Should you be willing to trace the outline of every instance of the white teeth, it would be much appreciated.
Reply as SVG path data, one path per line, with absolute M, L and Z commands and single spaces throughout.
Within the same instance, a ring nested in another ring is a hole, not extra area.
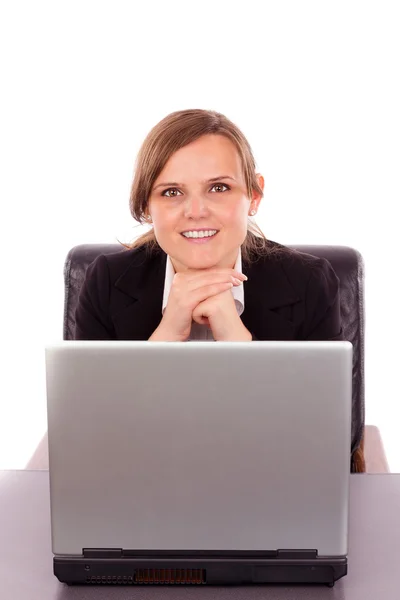
M 209 230 L 207 231 L 191 231 L 183 233 L 182 235 L 188 238 L 197 238 L 210 237 L 216 234 L 218 230 Z

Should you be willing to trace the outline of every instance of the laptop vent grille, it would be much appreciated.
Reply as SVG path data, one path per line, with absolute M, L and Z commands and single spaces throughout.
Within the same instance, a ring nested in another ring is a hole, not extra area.
M 172 585 L 185 584 L 183 585 L 191 584 L 200 585 L 206 583 L 206 569 L 157 569 L 151 568 L 149 569 L 137 569 L 132 576 L 92 576 L 86 578 L 86 583 L 91 584 L 119 585 L 152 584 L 168 584 Z

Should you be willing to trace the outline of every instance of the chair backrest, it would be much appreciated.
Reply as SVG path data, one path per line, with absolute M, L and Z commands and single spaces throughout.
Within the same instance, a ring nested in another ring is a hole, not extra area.
M 330 262 L 340 281 L 341 303 L 341 315 L 345 339 L 351 342 L 353 346 L 353 379 L 352 402 L 352 455 L 351 470 L 356 471 L 354 459 L 355 454 L 359 449 L 363 438 L 365 417 L 364 400 L 364 264 L 361 254 L 355 249 L 345 246 L 311 245 L 289 245 L 287 247 L 319 257 L 325 258 Z M 98 255 L 111 253 L 126 250 L 118 244 L 88 244 L 76 246 L 70 250 L 66 258 L 64 269 L 65 295 L 64 312 L 64 327 L 63 336 L 65 340 L 74 340 L 75 318 L 75 312 L 81 287 L 84 280 L 87 267 L 93 262 Z

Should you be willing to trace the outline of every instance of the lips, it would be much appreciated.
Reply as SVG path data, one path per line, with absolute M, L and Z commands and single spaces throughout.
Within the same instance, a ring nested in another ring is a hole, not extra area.
M 207 243 L 214 239 L 218 234 L 218 230 L 217 229 L 216 233 L 210 236 L 196 237 L 187 237 L 182 234 L 181 234 L 184 239 L 189 242 L 194 243 L 200 244 L 201 243 Z

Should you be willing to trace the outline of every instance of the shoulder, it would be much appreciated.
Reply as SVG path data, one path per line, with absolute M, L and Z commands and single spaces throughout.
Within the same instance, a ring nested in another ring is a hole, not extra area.
M 119 251 L 107 254 L 101 254 L 93 261 L 88 270 L 92 274 L 107 275 L 111 282 L 115 282 L 128 271 L 135 271 L 145 269 L 149 269 L 153 266 L 159 265 L 162 261 L 163 255 L 162 251 L 156 249 L 150 250 L 146 245 L 131 249 L 127 248 L 123 248 Z
M 257 251 L 253 252 L 250 262 L 250 266 L 256 265 L 260 267 L 272 265 L 294 275 L 299 274 L 303 276 L 311 275 L 317 273 L 329 271 L 332 267 L 327 259 L 299 251 L 293 248 L 271 240 L 266 240 L 265 244 L 260 245 L 261 251 Z
M 279 271 L 284 274 L 286 278 L 298 295 L 304 296 L 307 290 L 322 287 L 334 292 L 339 287 L 339 280 L 331 264 L 327 259 L 302 252 L 269 239 L 262 252 L 254 258 L 250 264 L 250 269 L 259 269 L 267 271 Z

